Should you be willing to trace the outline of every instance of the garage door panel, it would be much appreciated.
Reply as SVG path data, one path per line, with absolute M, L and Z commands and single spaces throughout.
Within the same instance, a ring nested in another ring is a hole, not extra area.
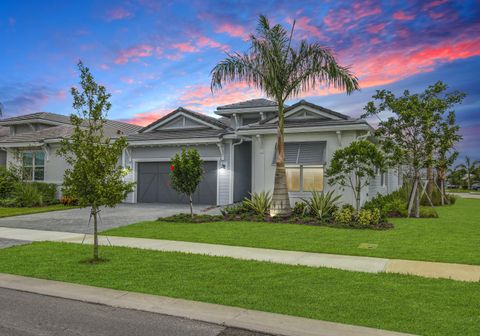
M 188 203 L 188 199 L 185 195 L 177 193 L 171 186 L 169 174 L 170 174 L 170 164 L 167 162 L 145 162 L 143 163 L 138 163 L 137 200 L 141 203 Z M 212 205 L 217 203 L 217 161 L 208 161 L 204 163 L 204 176 L 192 198 L 195 204 L 207 204 Z

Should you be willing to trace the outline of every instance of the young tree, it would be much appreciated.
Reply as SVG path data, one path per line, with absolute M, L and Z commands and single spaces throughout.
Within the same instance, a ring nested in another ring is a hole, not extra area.
M 195 149 L 188 149 L 182 148 L 182 152 L 179 154 L 177 153 L 171 160 L 171 172 L 170 174 L 172 187 L 178 192 L 186 195 L 189 200 L 191 218 L 193 218 L 193 202 L 192 197 L 203 177 L 203 163 L 197 150 Z
M 278 215 L 285 216 L 291 214 L 286 178 L 284 144 L 284 107 L 285 101 L 323 85 L 340 89 L 350 93 L 359 88 L 357 78 L 350 72 L 349 68 L 339 65 L 330 49 L 324 47 L 317 43 L 308 43 L 305 39 L 294 47 L 292 39 L 294 33 L 295 21 L 290 32 L 285 28 L 278 24 L 272 27 L 266 17 L 261 14 L 257 28 L 257 34 L 250 36 L 250 48 L 248 52 L 228 54 L 227 58 L 219 62 L 213 69 L 211 73 L 211 90 L 221 89 L 223 84 L 235 82 L 244 82 L 264 92 L 266 96 L 276 100 L 278 107 L 278 118 L 276 156 L 276 168 L 272 204 L 270 212 L 272 216 Z
M 445 95 L 446 85 L 439 81 L 436 84 L 428 87 L 422 94 L 412 94 L 406 89 L 401 97 L 396 97 L 392 92 L 385 90 L 378 90 L 373 98 L 380 102 L 376 106 L 374 101 L 369 102 L 364 109 L 366 113 L 361 117 L 366 117 L 379 114 L 386 111 L 395 115 L 380 122 L 376 134 L 380 139 L 383 150 L 387 155 L 388 163 L 392 166 L 408 166 L 412 185 L 408 209 L 410 215 L 419 216 L 421 174 L 423 170 L 434 166 L 433 154 L 436 143 L 435 127 L 442 119 L 444 111 L 462 100 L 464 95 L 457 92 Z
M 445 182 L 447 178 L 447 173 L 449 169 L 458 157 L 458 152 L 454 150 L 454 145 L 462 139 L 462 136 L 458 133 L 460 128 L 456 123 L 455 111 L 450 111 L 445 119 L 442 119 L 438 124 L 436 128 L 436 135 L 435 158 L 434 165 L 437 172 L 437 178 L 440 184 L 441 204 L 444 205 L 446 198 Z
M 347 147 L 336 150 L 326 172 L 327 177 L 330 184 L 338 184 L 344 187 L 350 187 L 354 193 L 356 210 L 360 210 L 361 192 L 364 187 L 368 186 L 369 180 L 375 176 L 376 168 L 383 172 L 385 171 L 385 161 L 383 153 L 372 142 L 365 140 L 359 140 L 353 142 Z
M 73 108 L 78 112 L 69 116 L 74 129 L 71 138 L 63 140 L 57 154 L 64 157 L 69 166 L 65 173 L 63 185 L 63 192 L 74 197 L 78 198 L 80 207 L 90 207 L 90 213 L 94 223 L 94 234 L 93 261 L 99 260 L 98 253 L 98 216 L 101 206 L 113 207 L 125 199 L 127 194 L 133 190 L 134 183 L 127 182 L 123 180 L 128 171 L 117 164 L 123 150 L 127 147 L 127 141 L 123 136 L 114 140 L 104 135 L 104 128 L 107 114 L 111 107 L 109 100 L 111 95 L 107 93 L 105 87 L 96 83 L 88 68 L 86 68 L 81 61 L 77 64 L 80 72 L 80 82 L 81 90 L 72 87 L 71 92 L 73 99 Z
M 476 160 L 472 161 L 470 157 L 466 155 L 464 163 L 457 165 L 455 169 L 456 170 L 461 174 L 463 175 L 462 178 L 467 180 L 467 188 L 470 190 L 472 182 L 472 179 L 475 175 L 478 168 L 478 165 L 480 165 L 480 161 L 476 161 Z

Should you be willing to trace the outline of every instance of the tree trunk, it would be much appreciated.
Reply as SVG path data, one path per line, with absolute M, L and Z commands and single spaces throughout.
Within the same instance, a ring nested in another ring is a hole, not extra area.
M 427 194 L 430 198 L 431 200 L 432 196 L 434 187 L 433 174 L 433 168 L 434 167 L 431 166 L 427 167 L 427 186 L 426 190 Z
M 98 248 L 98 219 L 97 217 L 98 213 L 98 209 L 96 206 L 92 206 L 91 211 L 94 221 L 94 235 L 93 254 L 93 260 L 97 260 L 99 259 Z
M 270 216 L 289 216 L 291 213 L 291 207 L 288 192 L 286 175 L 285 164 L 284 139 L 284 111 L 283 102 L 279 102 L 278 111 L 278 118 L 276 156 L 276 169 L 275 174 L 274 187 L 270 212 Z
M 356 210 L 358 211 L 360 210 L 361 196 L 361 181 L 359 177 L 357 175 L 356 178 L 356 191 L 355 195 L 356 201 Z
M 191 218 L 195 217 L 194 216 L 193 211 L 193 207 L 192 194 L 189 194 L 189 200 L 190 210 Z
M 445 205 L 445 191 L 444 184 L 445 184 L 443 179 L 444 178 L 440 179 L 440 186 L 441 200 L 441 204 L 442 206 Z
M 414 173 L 413 183 L 412 186 L 412 190 L 411 190 L 408 204 L 407 215 L 409 218 L 414 212 L 416 216 L 416 213 L 417 204 L 418 196 L 417 198 L 418 192 L 418 174 Z

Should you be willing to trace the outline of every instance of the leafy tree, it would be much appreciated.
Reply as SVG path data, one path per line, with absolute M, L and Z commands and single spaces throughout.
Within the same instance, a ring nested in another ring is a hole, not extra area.
M 74 129 L 70 139 L 63 140 L 57 154 L 64 157 L 70 168 L 66 169 L 64 177 L 63 188 L 64 193 L 78 199 L 79 205 L 83 207 L 90 207 L 90 213 L 94 223 L 94 237 L 93 260 L 98 262 L 98 217 L 101 206 L 113 207 L 120 203 L 133 188 L 134 184 L 123 180 L 129 171 L 118 165 L 118 159 L 127 145 L 127 141 L 123 136 L 114 140 L 104 135 L 104 127 L 107 114 L 111 107 L 109 100 L 111 95 L 107 93 L 105 87 L 96 83 L 88 68 L 81 61 L 77 64 L 80 72 L 80 81 L 81 91 L 76 88 L 70 89 L 73 97 L 73 108 L 78 112 L 69 116 Z
M 285 216 L 291 214 L 291 210 L 286 180 L 284 144 L 284 107 L 285 101 L 323 85 L 340 89 L 350 93 L 359 88 L 357 78 L 350 72 L 349 68 L 339 65 L 330 49 L 324 47 L 317 43 L 309 43 L 305 40 L 293 45 L 294 23 L 290 32 L 284 27 L 278 24 L 271 26 L 267 18 L 261 14 L 257 28 L 257 33 L 250 36 L 250 47 L 248 52 L 228 54 L 226 59 L 219 62 L 213 69 L 211 73 L 211 90 L 221 89 L 223 84 L 235 82 L 244 82 L 264 92 L 266 96 L 275 100 L 278 106 L 278 116 L 276 165 L 275 180 L 270 213 L 272 216 L 279 215 Z
M 182 148 L 182 152 L 176 154 L 171 160 L 171 172 L 170 174 L 172 187 L 178 192 L 184 194 L 188 197 L 189 201 L 191 217 L 193 218 L 193 202 L 192 197 L 203 177 L 203 163 L 197 150 L 195 149 L 188 149 Z
M 412 94 L 406 89 L 401 97 L 396 97 L 392 92 L 385 90 L 378 90 L 373 97 L 379 103 L 375 106 L 375 101 L 369 102 L 364 109 L 366 113 L 361 117 L 366 117 L 374 115 L 378 116 L 381 112 L 389 112 L 394 115 L 380 122 L 376 134 L 380 140 L 383 150 L 387 155 L 387 161 L 390 166 L 408 166 L 412 189 L 410 195 L 408 210 L 410 215 L 419 216 L 421 174 L 423 170 L 434 166 L 434 151 L 437 140 L 435 128 L 442 120 L 443 113 L 452 106 L 462 100 L 464 95 L 457 92 L 445 95 L 446 85 L 438 81 L 435 85 L 430 86 L 423 92 L 419 94 Z M 427 174 L 427 178 L 431 180 L 431 174 Z
M 369 184 L 369 180 L 375 176 L 376 170 L 385 171 L 385 159 L 383 153 L 372 142 L 365 140 L 353 141 L 348 147 L 336 150 L 333 155 L 330 165 L 326 171 L 327 178 L 330 184 L 338 184 L 344 187 L 350 187 L 354 193 L 356 209 L 359 210 L 360 206 L 362 189 Z
M 457 165 L 455 169 L 462 175 L 462 179 L 466 179 L 467 183 L 467 189 L 471 189 L 472 180 L 476 173 L 478 168 L 478 165 L 480 165 L 480 161 L 474 160 L 476 161 L 472 161 L 470 157 L 466 155 L 464 163 Z
M 438 124 L 436 128 L 436 133 L 435 160 L 434 165 L 437 172 L 437 178 L 440 184 L 441 200 L 441 204 L 444 205 L 446 198 L 445 182 L 447 178 L 447 173 L 450 168 L 458 157 L 458 152 L 454 150 L 454 145 L 462 139 L 462 136 L 458 133 L 460 128 L 456 123 L 455 111 L 450 111 L 445 119 L 442 119 Z

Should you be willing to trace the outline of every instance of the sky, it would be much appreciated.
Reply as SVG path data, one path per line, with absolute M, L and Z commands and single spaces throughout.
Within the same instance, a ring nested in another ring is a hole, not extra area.
M 288 102 L 304 99 L 354 117 L 361 116 L 364 107 L 377 89 L 388 89 L 400 95 L 405 89 L 418 93 L 439 80 L 448 84 L 450 90 L 460 90 L 468 96 L 456 110 L 464 139 L 457 147 L 462 157 L 468 155 L 480 160 L 480 12 L 480 0 L 449 1 L 445 0 L 419 1 L 408 0 L 314 1 L 165 1 L 143 0 L 108 1 L 21 1 L 1 0 L 0 5 L 0 101 L 3 105 L 5 117 L 44 111 L 68 115 L 72 112 L 70 88 L 78 85 L 77 63 L 80 58 L 91 70 L 96 80 L 107 87 L 112 96 L 109 118 L 145 125 L 180 106 L 211 115 L 217 106 L 248 99 L 263 97 L 262 93 L 241 83 L 227 86 L 212 95 L 210 88 L 210 71 L 227 53 L 248 51 L 249 34 L 255 31 L 259 13 L 267 15 L 271 22 L 289 28 L 295 19 L 294 44 L 304 39 L 332 48 L 340 64 L 349 66 L 359 79 L 361 90 L 349 95 L 322 86 Z

